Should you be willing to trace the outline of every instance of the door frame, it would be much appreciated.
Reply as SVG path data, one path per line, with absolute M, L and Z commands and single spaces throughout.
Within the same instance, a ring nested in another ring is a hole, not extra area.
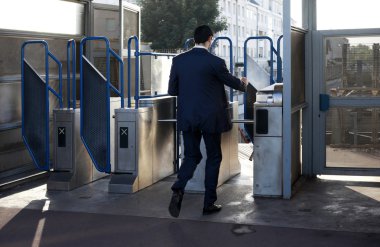
M 324 77 L 325 73 L 324 58 L 324 37 L 341 37 L 380 36 L 380 29 L 352 29 L 350 30 L 323 30 L 313 31 L 312 35 L 313 73 L 313 81 L 312 86 L 313 90 L 313 112 L 312 116 L 313 120 L 313 128 L 312 132 L 313 138 L 313 174 L 318 175 L 322 174 L 337 175 L 373 176 L 380 176 L 380 168 L 352 168 L 330 167 L 326 167 L 326 147 L 325 142 L 326 124 L 326 113 L 320 110 L 320 94 L 325 94 L 325 86 Z M 330 98 L 330 107 L 342 107 L 346 106 L 365 107 L 380 107 L 380 96 L 378 97 L 364 97 L 349 99 L 338 99 Z

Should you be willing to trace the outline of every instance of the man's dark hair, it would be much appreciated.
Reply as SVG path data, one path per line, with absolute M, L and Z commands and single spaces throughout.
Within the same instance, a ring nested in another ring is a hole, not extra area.
M 196 44 L 202 43 L 206 42 L 209 38 L 211 36 L 213 36 L 213 32 L 209 26 L 205 25 L 201 25 L 196 28 L 194 32 L 194 40 Z

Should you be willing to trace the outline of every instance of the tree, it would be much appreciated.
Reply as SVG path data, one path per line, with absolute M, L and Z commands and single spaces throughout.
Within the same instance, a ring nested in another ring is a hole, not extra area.
M 182 48 L 184 43 L 187 38 L 193 37 L 193 32 L 196 27 L 203 24 L 209 25 L 215 33 L 227 29 L 227 24 L 225 19 L 219 17 L 220 13 L 218 9 L 218 0 L 140 0 L 142 9 L 141 14 L 141 18 L 142 40 L 146 42 L 152 42 L 151 49 L 165 49 L 163 48 L 173 49 Z

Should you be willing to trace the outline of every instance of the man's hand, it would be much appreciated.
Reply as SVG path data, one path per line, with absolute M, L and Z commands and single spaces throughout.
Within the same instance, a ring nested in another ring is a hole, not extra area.
M 246 88 L 248 84 L 248 79 L 245 77 L 243 77 L 240 79 L 241 81 L 245 86 Z

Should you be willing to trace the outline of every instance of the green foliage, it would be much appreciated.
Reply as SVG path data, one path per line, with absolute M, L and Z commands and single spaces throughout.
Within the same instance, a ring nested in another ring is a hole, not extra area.
M 182 48 L 185 40 L 189 38 L 193 37 L 193 31 L 197 26 L 205 24 L 209 25 L 215 33 L 227 29 L 227 24 L 225 19 L 219 18 L 220 13 L 218 9 L 218 0 L 140 0 L 142 9 L 141 18 L 142 40 L 146 42 L 152 42 L 151 49 L 171 49 Z
M 361 43 L 355 46 L 351 46 L 349 55 L 350 55 L 349 59 L 352 60 L 356 60 L 371 61 L 373 58 L 372 51 L 371 47 L 365 44 L 361 44 Z

